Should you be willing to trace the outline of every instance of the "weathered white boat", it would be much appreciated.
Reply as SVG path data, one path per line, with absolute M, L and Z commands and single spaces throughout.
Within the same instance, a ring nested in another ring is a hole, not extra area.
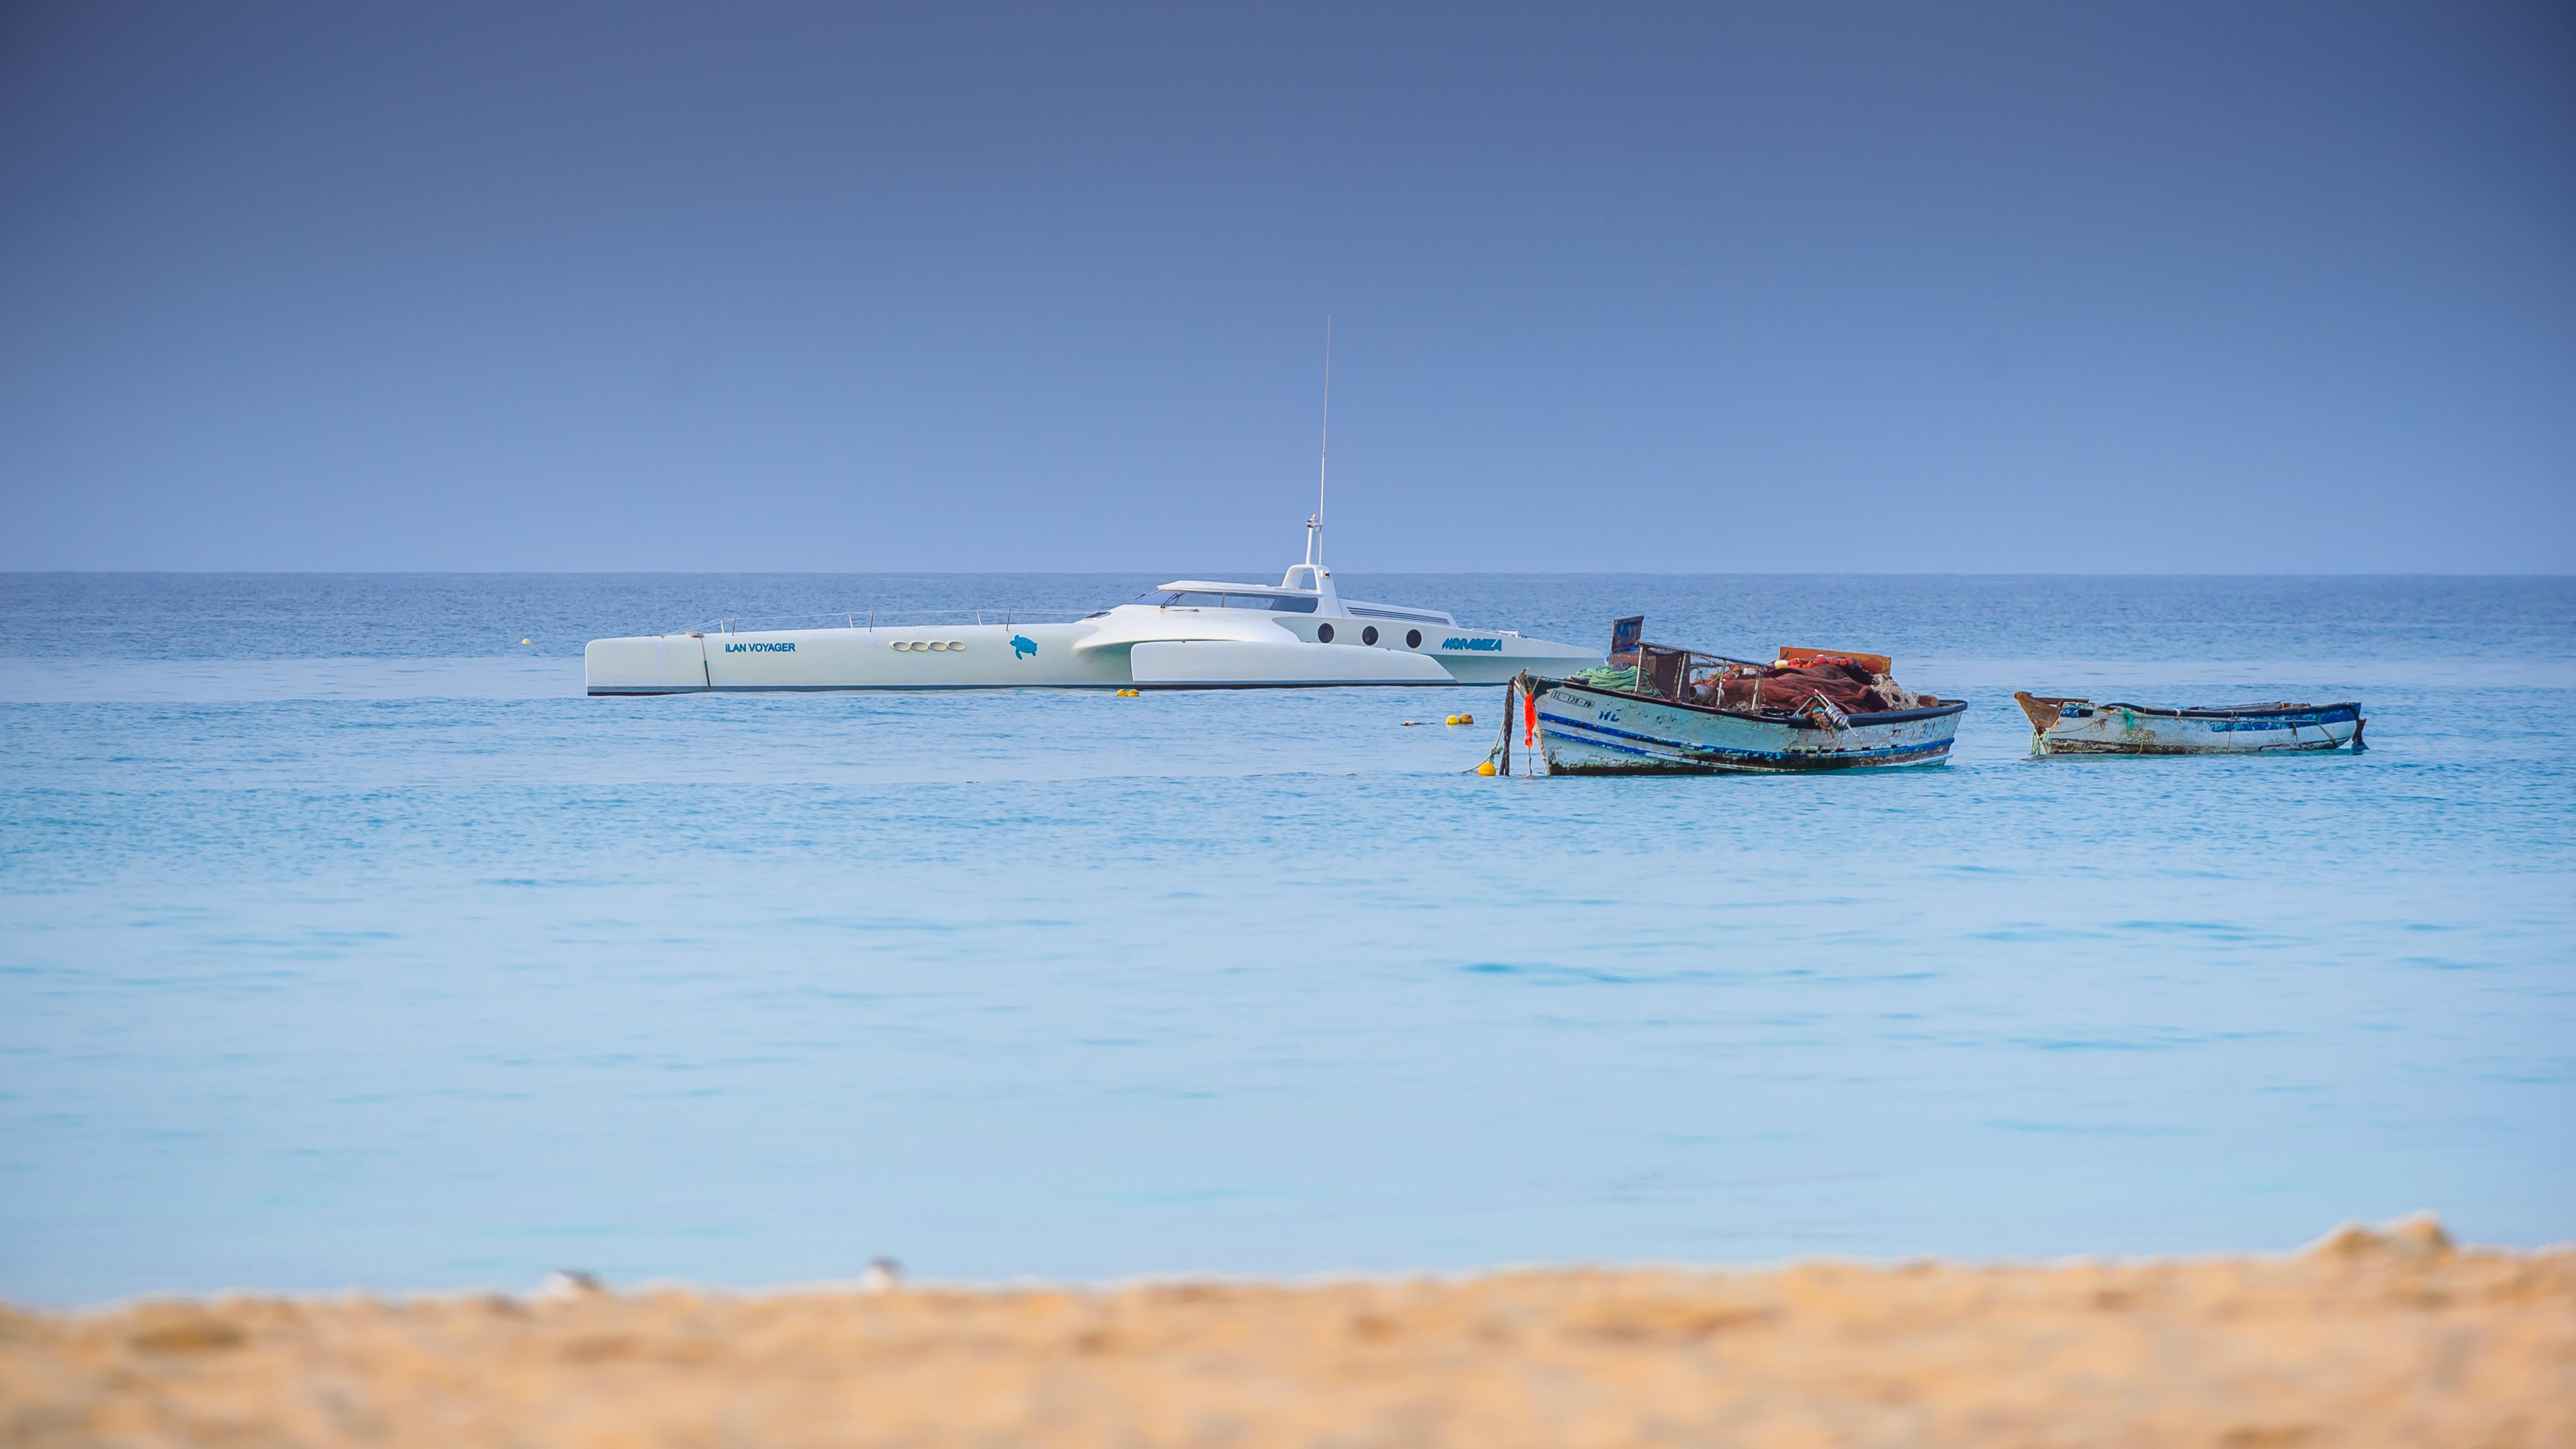
M 1532 678 L 1524 682 L 1524 733 L 1533 736 L 1549 774 L 1804 772 L 1935 764 L 1947 758 L 1966 704 L 1910 695 L 1893 684 L 1885 657 L 1785 648 L 1772 666 L 1639 642 L 1640 620 L 1621 620 L 1614 635 L 1612 661 L 1633 660 L 1617 684 L 1602 678 Z M 1873 680 L 1876 693 L 1912 707 L 1847 710 L 1812 692 L 1782 700 L 1790 707 L 1763 708 L 1758 687 L 1763 677 L 1824 660 L 1852 666 L 1854 675 Z
M 2358 702 L 2315 704 L 2280 702 L 2219 709 L 2163 708 L 2016 692 L 2015 699 L 2032 723 L 2034 754 L 2237 754 L 2327 751 L 2345 747 L 2362 750 L 2365 721 Z
M 1344 600 L 1317 557 L 1319 524 L 1310 519 L 1307 560 L 1288 569 L 1278 586 L 1187 580 L 1166 583 L 1137 600 L 1069 621 L 1039 622 L 991 611 L 1000 623 L 882 624 L 856 613 L 828 627 L 740 631 L 717 629 L 590 641 L 585 650 L 586 691 L 592 695 L 652 695 L 717 691 L 824 691 L 1030 688 L 1181 689 L 1387 685 L 1501 684 L 1528 669 L 1566 670 L 1601 662 L 1601 653 L 1502 630 L 1462 626 L 1446 611 Z

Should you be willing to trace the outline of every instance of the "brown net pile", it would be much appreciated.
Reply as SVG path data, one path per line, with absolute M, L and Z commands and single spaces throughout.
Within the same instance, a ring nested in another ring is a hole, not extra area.
M 1806 659 L 1789 666 L 1760 667 L 1742 666 L 1695 681 L 1691 694 L 1696 703 L 1729 709 L 1791 715 L 1813 713 L 1822 699 L 1847 716 L 1938 705 L 1937 697 L 1916 694 L 1854 659 L 1825 656 Z

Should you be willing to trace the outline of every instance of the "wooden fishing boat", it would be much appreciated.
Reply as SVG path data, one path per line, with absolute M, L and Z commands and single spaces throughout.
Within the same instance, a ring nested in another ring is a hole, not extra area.
M 1641 618 L 1617 622 L 1610 667 L 1561 678 L 1522 678 L 1523 732 L 1552 774 L 1780 773 L 1937 764 L 1947 758 L 1966 704 L 1912 693 L 1894 684 L 1885 655 L 1784 647 L 1769 665 L 1641 641 Z
M 2358 701 L 2321 704 L 2279 702 L 2228 708 L 2163 708 L 2016 692 L 2015 698 L 2032 723 L 2034 754 L 2242 754 L 2328 751 L 2346 747 L 2362 751 L 2365 722 Z

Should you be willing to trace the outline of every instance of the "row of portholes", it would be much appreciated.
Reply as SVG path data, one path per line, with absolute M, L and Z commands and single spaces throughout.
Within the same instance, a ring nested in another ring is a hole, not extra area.
M 889 646 L 896 651 L 953 651 L 962 650 L 967 647 L 963 641 L 946 641 L 896 640 Z
M 1378 643 L 1380 636 L 1379 630 L 1373 625 L 1363 627 L 1362 644 L 1373 646 Z M 1334 627 L 1329 622 L 1318 625 L 1318 642 L 1331 643 L 1335 637 Z M 1407 631 L 1405 638 L 1407 647 L 1417 649 L 1421 647 L 1422 635 L 1419 629 Z

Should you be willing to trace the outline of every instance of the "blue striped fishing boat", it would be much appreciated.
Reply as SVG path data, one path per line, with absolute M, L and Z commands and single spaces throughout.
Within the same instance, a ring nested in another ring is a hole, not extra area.
M 1946 760 L 1966 704 L 1958 700 L 1916 709 L 1845 716 L 1840 725 L 1813 715 L 1765 715 L 1658 699 L 1564 681 L 1533 681 L 1538 687 L 1538 738 L 1549 774 L 1800 772 L 1933 764 Z
M 2358 702 L 2315 704 L 2281 702 L 2226 708 L 2164 708 L 2117 702 L 2098 704 L 2086 699 L 2016 693 L 2015 698 L 2033 725 L 2033 754 L 2243 754 L 2329 751 L 2346 747 L 2361 751 L 2366 722 Z
M 1640 619 L 1621 619 L 1614 633 L 1612 667 L 1563 678 L 1528 678 L 1523 686 L 1528 728 L 1550 774 L 1753 773 L 1808 772 L 1937 764 L 1948 757 L 1966 703 L 1913 695 L 1893 682 L 1885 656 L 1787 647 L 1768 665 L 1642 642 Z

